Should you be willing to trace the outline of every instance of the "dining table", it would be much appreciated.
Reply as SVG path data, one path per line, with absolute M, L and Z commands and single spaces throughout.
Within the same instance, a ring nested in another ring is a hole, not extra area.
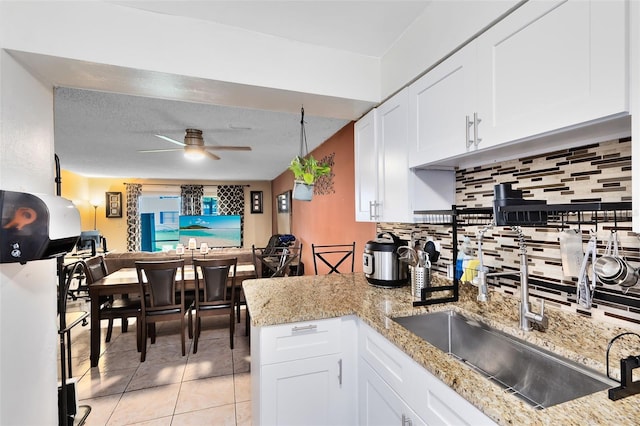
M 90 359 L 91 367 L 97 367 L 100 354 L 101 329 L 100 324 L 100 301 L 103 296 L 108 296 L 120 294 L 126 294 L 131 295 L 140 294 L 140 290 L 136 268 L 122 268 L 100 279 L 89 285 L 90 307 Z M 255 278 L 255 269 L 252 263 L 242 264 L 236 265 L 236 285 L 239 289 L 243 280 L 248 279 Z M 184 271 L 185 277 L 184 281 L 186 290 L 195 289 L 195 272 L 192 265 L 185 265 Z M 178 270 L 177 279 L 181 279 L 180 270 Z M 230 279 L 232 276 L 232 271 L 230 271 Z

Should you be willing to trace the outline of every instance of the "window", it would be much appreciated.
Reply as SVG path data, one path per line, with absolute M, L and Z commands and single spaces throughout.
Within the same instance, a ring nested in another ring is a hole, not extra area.
M 204 196 L 203 199 L 203 215 L 217 215 L 218 213 L 218 208 L 217 197 L 209 196 Z
M 179 240 L 179 228 L 180 196 L 171 194 L 167 195 L 152 194 L 140 196 L 139 203 L 141 218 L 141 226 L 142 230 L 141 247 L 142 251 L 160 251 L 174 249 Z

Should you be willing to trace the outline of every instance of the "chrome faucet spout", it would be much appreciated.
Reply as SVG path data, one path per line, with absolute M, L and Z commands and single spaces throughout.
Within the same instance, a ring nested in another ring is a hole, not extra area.
M 538 324 L 540 328 L 545 329 L 548 327 L 548 318 L 544 312 L 544 299 L 541 303 L 541 309 L 540 313 L 536 313 L 531 310 L 531 305 L 529 301 L 528 268 L 528 264 L 525 239 L 520 227 L 512 225 L 511 229 L 515 231 L 518 235 L 520 251 L 520 287 L 521 291 L 520 312 L 520 329 L 524 331 L 531 331 L 533 328 L 533 324 Z
M 495 276 L 497 273 L 488 274 L 488 268 L 484 264 L 482 248 L 482 243 L 485 233 L 494 226 L 493 222 L 477 231 L 477 240 L 478 250 L 477 252 L 479 264 L 478 271 L 478 280 L 477 284 L 478 288 L 478 293 L 477 300 L 481 302 L 489 302 L 489 292 L 488 288 L 487 279 L 490 276 Z

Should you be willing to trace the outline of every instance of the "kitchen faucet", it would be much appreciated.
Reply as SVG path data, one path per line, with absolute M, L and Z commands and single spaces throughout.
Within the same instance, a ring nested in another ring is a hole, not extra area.
M 539 314 L 531 311 L 531 305 L 529 301 L 528 274 L 528 265 L 525 238 L 520 226 L 511 226 L 511 229 L 517 233 L 520 251 L 520 279 L 521 299 L 519 307 L 519 325 L 521 330 L 526 331 L 531 331 L 534 323 L 544 329 L 548 327 L 548 317 L 544 315 L 544 300 L 541 301 L 541 310 Z M 494 222 L 477 231 L 479 268 L 478 269 L 478 293 L 477 300 L 481 302 L 487 302 L 489 299 L 487 278 L 491 276 L 496 276 L 513 275 L 513 272 L 506 272 L 488 273 L 488 268 L 484 266 L 482 252 L 482 241 L 485 233 L 494 226 Z

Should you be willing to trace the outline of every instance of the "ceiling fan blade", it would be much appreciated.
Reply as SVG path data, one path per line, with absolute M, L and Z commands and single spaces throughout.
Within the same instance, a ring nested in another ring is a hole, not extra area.
M 218 150 L 237 151 L 251 151 L 252 149 L 251 147 L 247 146 L 204 146 L 203 148 L 206 150 Z
M 167 152 L 171 152 L 182 151 L 185 149 L 181 148 L 177 148 L 173 149 L 164 149 L 144 150 L 140 150 L 137 152 L 144 153 L 150 153 Z
M 205 150 L 206 151 L 203 151 L 207 156 L 214 160 L 220 160 L 221 158 L 216 155 Z
M 181 146 L 185 146 L 185 144 L 183 143 L 163 135 L 154 134 L 156 135 L 153 135 L 164 140 Z

